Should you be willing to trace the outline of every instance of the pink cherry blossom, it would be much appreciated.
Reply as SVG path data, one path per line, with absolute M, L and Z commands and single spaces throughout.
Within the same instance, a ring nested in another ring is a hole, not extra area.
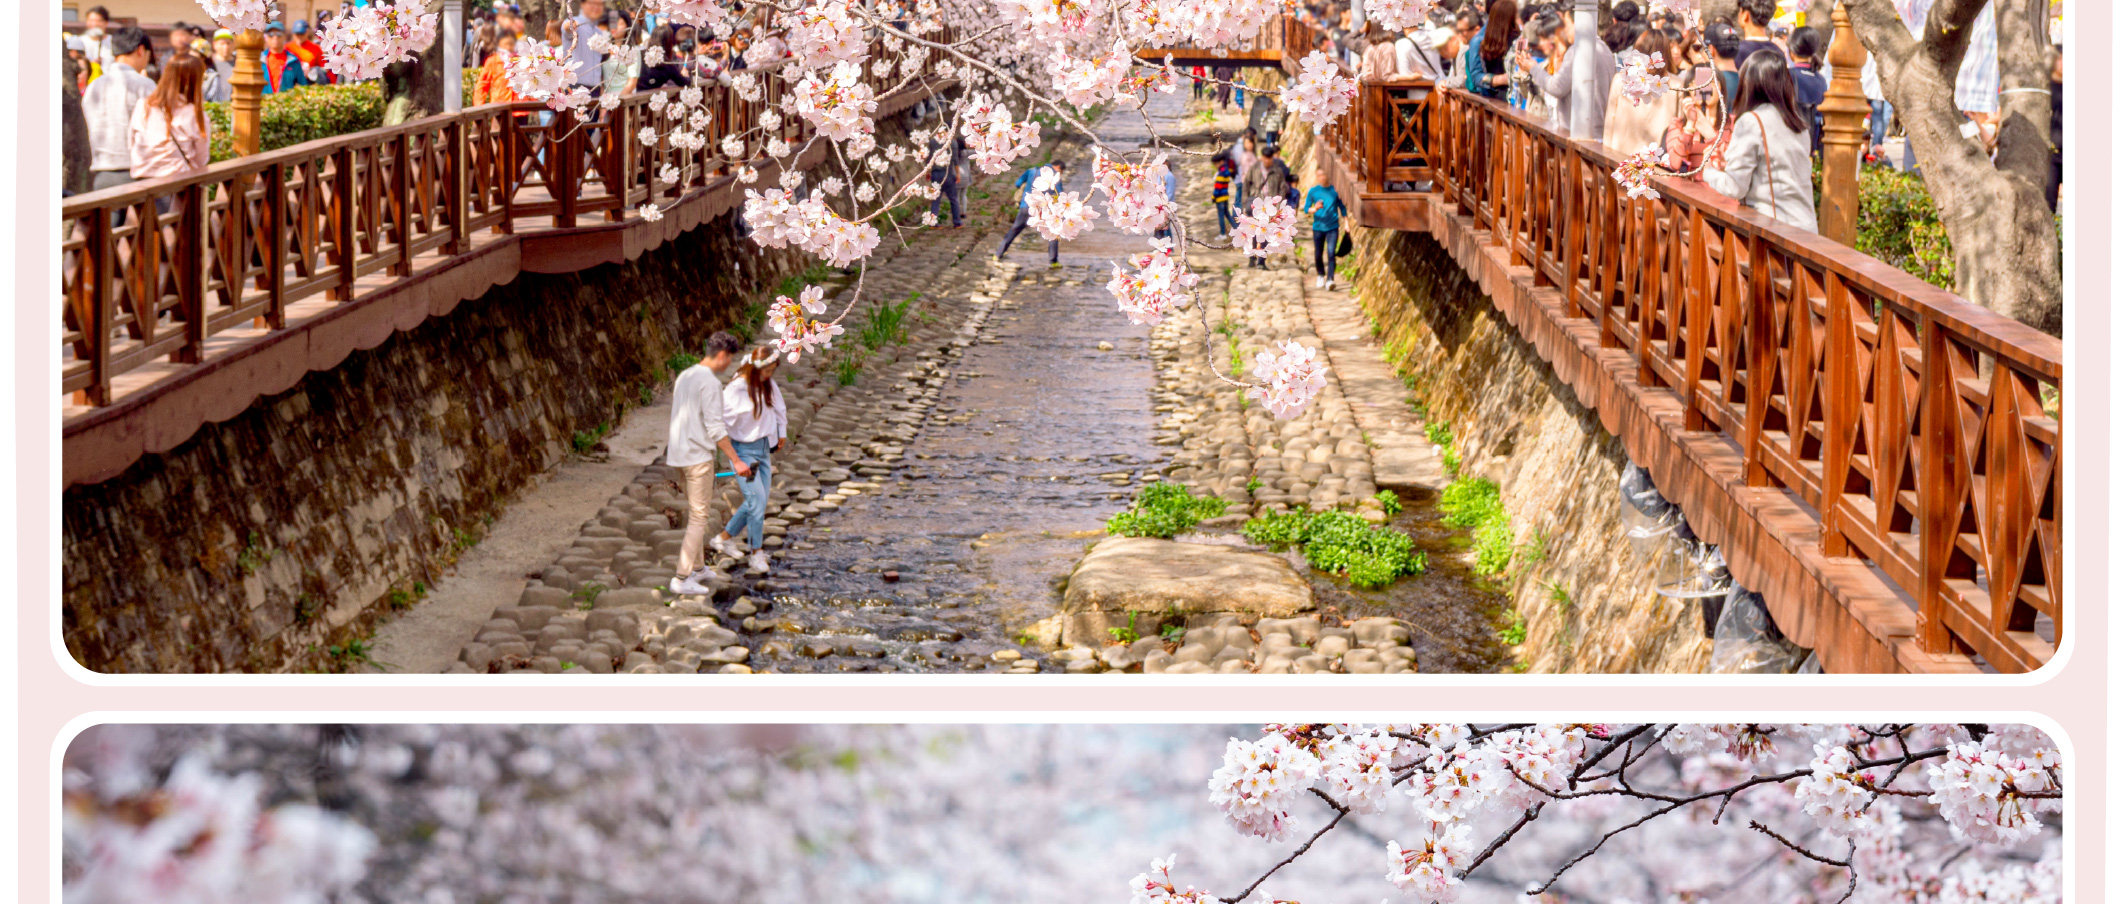
M 1277 419 L 1291 419 L 1304 412 L 1314 398 L 1327 385 L 1327 365 L 1316 359 L 1316 351 L 1293 341 L 1283 343 L 1279 352 L 1262 351 L 1257 354 L 1252 374 L 1263 383 L 1246 390 L 1249 397 L 1262 402 Z

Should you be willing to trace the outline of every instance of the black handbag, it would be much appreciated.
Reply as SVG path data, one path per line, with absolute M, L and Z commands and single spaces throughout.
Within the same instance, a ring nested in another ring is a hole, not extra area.
M 1353 251 L 1353 244 L 1350 235 L 1347 231 L 1342 231 L 1338 240 L 1336 248 L 1336 257 L 1343 257 L 1347 256 Z

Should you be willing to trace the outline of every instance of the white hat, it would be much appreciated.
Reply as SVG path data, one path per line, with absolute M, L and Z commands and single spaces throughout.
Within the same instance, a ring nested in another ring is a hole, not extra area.
M 773 345 L 761 345 L 748 354 L 745 363 L 750 364 L 757 368 L 764 367 L 775 360 L 779 354 Z
M 83 38 L 79 35 L 69 34 L 64 36 L 64 45 L 66 50 L 75 51 L 85 51 L 86 47 Z

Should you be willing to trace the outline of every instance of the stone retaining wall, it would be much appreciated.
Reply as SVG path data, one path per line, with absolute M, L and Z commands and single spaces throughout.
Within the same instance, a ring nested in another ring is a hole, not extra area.
M 1464 473 L 1495 479 L 1523 547 L 1540 553 L 1518 555 L 1508 576 L 1515 607 L 1528 622 L 1527 640 L 1516 651 L 1531 672 L 1699 672 L 1711 654 L 1697 607 L 1661 598 L 1651 587 L 1652 562 L 1633 553 L 1622 526 L 1619 483 L 1626 460 L 1621 445 L 1556 377 L 1437 242 L 1427 234 L 1362 230 L 1356 241 L 1357 292 L 1394 364 L 1412 378 L 1429 420 L 1451 426 Z
M 69 652 L 90 669 L 119 672 L 272 671 L 323 667 L 326 647 L 363 633 L 396 592 L 434 581 L 441 569 L 519 489 L 571 449 L 574 436 L 617 421 L 623 408 L 664 385 L 663 361 L 679 348 L 693 349 L 796 261 L 790 255 L 762 255 L 726 223 L 692 231 L 635 261 L 562 276 L 527 275 L 347 361 L 198 434 L 167 454 L 146 457 L 112 481 L 69 489 L 64 495 L 64 633 Z
M 1354 229 L 1355 291 L 1392 363 L 1411 383 L 1429 421 L 1450 425 L 1465 474 L 1495 479 L 1523 549 L 1506 574 L 1514 607 L 1526 621 L 1527 636 L 1515 653 L 1529 672 L 1703 672 L 1712 654 L 1698 606 L 1661 598 L 1653 589 L 1653 562 L 1632 552 L 1621 523 L 1620 478 L 1627 461 L 1621 442 L 1607 432 L 1430 234 Z M 1289 117 L 1282 132 L 1286 159 L 1302 188 L 1314 182 L 1311 128 Z

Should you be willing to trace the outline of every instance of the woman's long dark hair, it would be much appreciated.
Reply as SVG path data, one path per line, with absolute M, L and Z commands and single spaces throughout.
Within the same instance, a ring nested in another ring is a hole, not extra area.
M 1483 41 L 1479 47 L 1479 55 L 1486 59 L 1502 59 L 1520 34 L 1519 11 L 1515 0 L 1494 0 L 1490 7 Z
M 753 405 L 753 416 L 757 418 L 762 416 L 767 408 L 772 406 L 774 391 L 773 376 L 780 363 L 780 356 L 770 359 L 766 365 L 756 365 L 749 360 L 739 368 L 737 378 L 744 381 L 748 397 Z
M 1740 65 L 1740 88 L 1735 108 L 1736 114 L 1743 114 L 1765 104 L 1772 106 L 1792 131 L 1807 134 L 1809 126 L 1800 109 L 1796 85 L 1783 55 L 1775 52 L 1759 52 L 1752 55 Z
M 201 95 L 205 69 L 204 61 L 195 53 L 181 53 L 176 55 L 164 66 L 155 90 L 144 102 L 152 109 L 160 111 L 166 123 L 166 128 L 174 125 L 173 118 L 177 110 L 188 105 L 202 134 L 207 130 L 203 99 Z M 180 155 L 189 166 L 204 166 L 206 161 L 190 161 L 181 144 L 176 144 Z

